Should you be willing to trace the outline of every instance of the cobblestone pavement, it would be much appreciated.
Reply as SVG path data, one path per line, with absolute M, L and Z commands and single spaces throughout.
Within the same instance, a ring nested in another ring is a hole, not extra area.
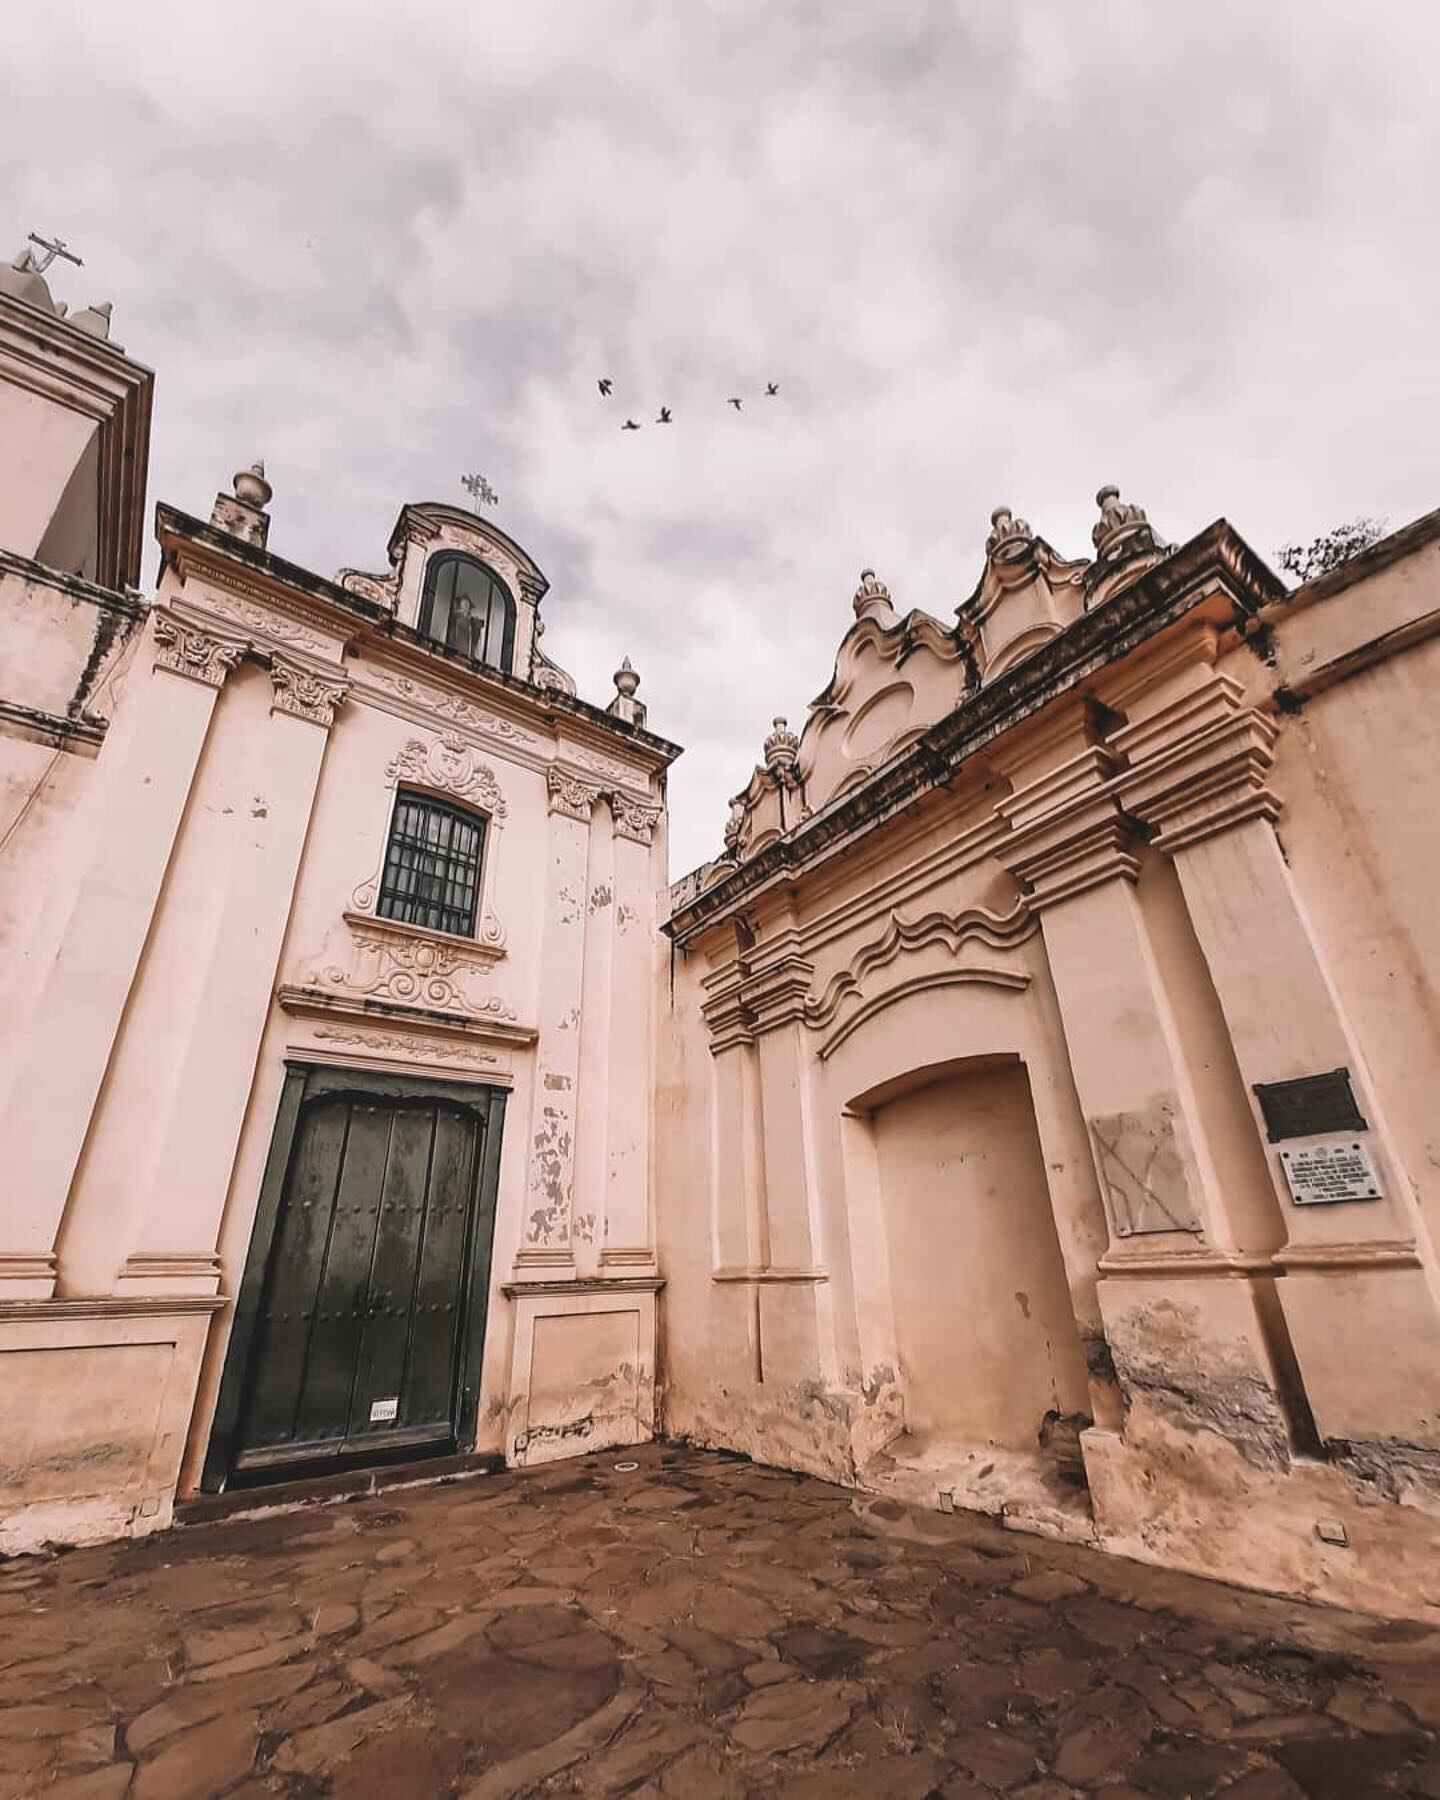
M 1004 1531 L 979 1518 L 921 1513 L 717 1455 L 648 1446 L 620 1473 L 622 1454 L 185 1529 L 139 1543 L 15 1561 L 0 1569 L 0 1792 L 61 1797 L 475 1796 L 569 1793 L 718 1800 L 749 1795 L 881 1800 L 1097 1794 L 1111 1800 L 1224 1793 L 1238 1800 L 1407 1794 L 1440 1800 L 1440 1633 L 1266 1599 Z

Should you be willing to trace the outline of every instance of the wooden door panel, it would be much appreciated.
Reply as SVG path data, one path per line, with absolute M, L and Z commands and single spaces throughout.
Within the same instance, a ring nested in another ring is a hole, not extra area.
M 388 1158 L 393 1110 L 389 1104 L 356 1098 L 351 1105 L 349 1125 L 323 1264 L 319 1272 L 308 1358 L 296 1425 L 296 1437 L 309 1443 L 340 1442 L 346 1437 L 383 1183 Z
M 413 1424 L 406 1396 L 406 1367 L 421 1242 L 432 1188 L 431 1165 L 437 1118 L 434 1106 L 395 1112 L 382 1194 L 349 1419 L 349 1434 L 394 1433 Z M 458 1259 L 447 1275 L 453 1287 L 461 1272 Z M 443 1376 L 452 1387 L 452 1370 L 448 1364 Z M 379 1418 L 371 1418 L 377 1402 L 383 1410 Z M 468 1204 L 468 1189 L 458 1203 Z M 387 1402 L 397 1403 L 391 1414 Z
M 204 1484 L 211 1489 L 231 1479 L 264 1480 L 285 1467 L 459 1446 L 472 1436 L 478 1369 L 485 1319 L 503 1093 L 456 1083 L 291 1065 L 222 1383 Z
M 433 1424 L 444 1418 L 453 1402 L 441 1372 L 453 1367 L 460 1331 L 465 1290 L 455 1284 L 450 1273 L 467 1261 L 467 1232 L 472 1210 L 460 1197 L 474 1192 L 481 1132 L 474 1120 L 444 1110 L 437 1117 L 431 1177 L 431 1197 L 416 1279 L 407 1399 L 409 1414 L 415 1426 Z
M 302 1116 L 286 1184 L 286 1203 L 279 1220 L 258 1330 L 259 1346 L 249 1410 L 247 1441 L 253 1450 L 290 1442 L 295 1434 L 315 1313 L 317 1271 L 322 1268 L 349 1123 L 349 1101 L 339 1097 L 313 1102 Z

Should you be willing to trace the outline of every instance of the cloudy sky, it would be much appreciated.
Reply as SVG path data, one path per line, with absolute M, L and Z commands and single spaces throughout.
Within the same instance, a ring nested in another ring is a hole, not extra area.
M 1113 479 L 1175 540 L 1224 513 L 1263 553 L 1362 512 L 1400 523 L 1440 503 L 1434 424 L 1440 414 L 1439 9 L 1427 0 L 719 0 L 707 4 L 588 0 L 179 3 L 49 0 L 8 36 L 0 80 L 0 209 L 17 248 L 29 229 L 66 236 L 86 260 L 53 284 L 71 304 L 113 298 L 116 336 L 158 372 L 151 496 L 203 513 L 233 467 L 263 453 L 276 489 L 272 549 L 315 570 L 376 565 L 402 501 L 463 498 L 459 475 L 482 470 L 501 494 L 497 517 L 550 575 L 546 646 L 602 704 L 622 652 L 640 668 L 653 727 L 687 746 L 672 783 L 672 873 L 718 850 L 727 796 L 743 785 L 774 712 L 798 722 L 827 679 L 861 566 L 874 565 L 900 605 L 949 615 L 976 580 L 991 507 L 1010 503 L 1067 554 L 1086 550 L 1096 487 Z M 650 420 L 665 402 L 676 424 L 621 435 L 620 416 Z

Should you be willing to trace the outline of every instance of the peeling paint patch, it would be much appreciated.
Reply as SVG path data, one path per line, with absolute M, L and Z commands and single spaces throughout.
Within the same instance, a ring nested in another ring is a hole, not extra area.
M 1419 1494 L 1432 1500 L 1440 1497 L 1440 1450 L 1389 1440 L 1365 1441 L 1334 1440 L 1327 1443 L 1326 1447 L 1332 1459 L 1350 1475 L 1379 1491 L 1387 1501 L 1402 1502 Z
M 544 1077 L 544 1085 L 547 1090 L 554 1091 L 569 1091 L 573 1085 L 571 1078 L 567 1075 L 559 1073 L 547 1073 Z
M 1115 1362 L 1110 1345 L 1103 1331 L 1097 1329 L 1081 1332 L 1082 1342 L 1088 1375 L 1092 1381 L 1115 1385 L 1119 1383 Z
M 531 1244 L 552 1244 L 566 1235 L 572 1198 L 573 1126 L 568 1112 L 559 1107 L 546 1105 L 542 1113 L 542 1122 L 533 1139 L 530 1178 L 530 1191 L 546 1202 L 530 1214 L 525 1240 Z
M 588 907 L 591 914 L 604 910 L 613 904 L 613 890 L 608 884 L 600 883 L 589 894 Z
M 1188 1383 L 1159 1371 L 1143 1372 L 1122 1363 L 1120 1369 L 1121 1384 L 1127 1403 L 1140 1394 L 1171 1423 L 1186 1433 L 1212 1431 L 1226 1438 L 1251 1467 L 1282 1473 L 1290 1463 L 1289 1443 L 1279 1402 L 1273 1388 L 1257 1377 L 1228 1377 Z
M 530 1444 L 539 1441 L 562 1441 L 588 1437 L 593 1433 L 595 1426 L 593 1410 L 582 1417 L 560 1424 L 547 1424 L 531 1425 L 526 1436 Z

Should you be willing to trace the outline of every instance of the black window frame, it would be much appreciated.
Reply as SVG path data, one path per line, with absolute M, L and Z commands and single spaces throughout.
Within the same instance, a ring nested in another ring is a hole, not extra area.
M 417 628 L 421 636 L 478 667 L 495 669 L 504 674 L 512 673 L 516 616 L 515 600 L 506 584 L 483 559 L 457 551 L 446 551 L 432 556 L 427 563 Z M 502 616 L 501 641 L 498 660 L 490 659 L 490 638 L 493 632 L 493 613 L 487 623 L 485 644 L 479 657 L 454 646 L 450 640 L 451 621 L 447 619 L 446 636 L 439 636 L 433 628 L 432 621 L 440 578 L 446 569 L 466 567 L 481 571 L 491 582 L 493 595 L 500 600 Z
M 490 818 L 484 813 L 418 788 L 398 787 L 391 810 L 375 903 L 376 917 L 460 938 L 474 938 L 480 907 Z M 474 848 L 455 849 L 458 831 L 473 832 Z M 431 823 L 445 828 L 439 836 L 429 833 Z M 427 859 L 441 868 L 423 866 Z

